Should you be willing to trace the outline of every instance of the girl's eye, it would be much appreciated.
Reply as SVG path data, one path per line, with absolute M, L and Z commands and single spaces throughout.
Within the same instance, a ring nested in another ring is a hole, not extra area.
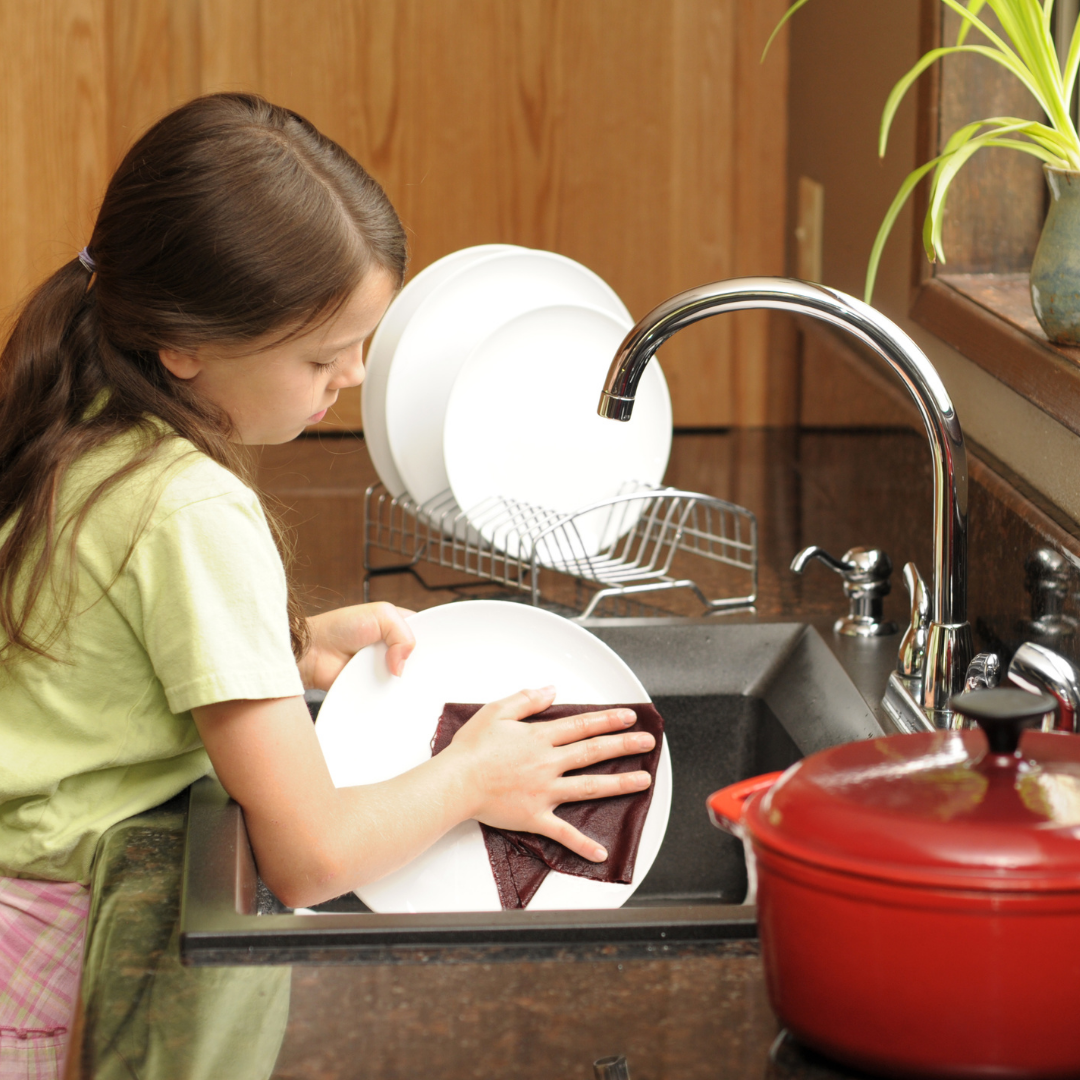
M 316 362 L 315 365 L 318 369 L 325 371 L 333 370 L 339 363 L 341 357 L 335 357 L 327 363 L 320 363 Z

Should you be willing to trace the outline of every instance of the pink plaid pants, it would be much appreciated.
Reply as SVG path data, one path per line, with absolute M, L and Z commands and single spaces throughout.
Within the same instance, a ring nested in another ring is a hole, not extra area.
M 0 1080 L 58 1080 L 62 1071 L 77 996 L 90 890 L 77 883 L 40 881 L 0 877 Z

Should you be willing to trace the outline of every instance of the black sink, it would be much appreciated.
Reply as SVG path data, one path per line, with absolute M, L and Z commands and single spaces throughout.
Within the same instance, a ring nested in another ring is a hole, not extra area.
M 560 956 L 568 950 L 607 955 L 702 947 L 756 934 L 755 909 L 741 904 L 747 889 L 741 843 L 710 826 L 704 800 L 712 791 L 746 777 L 785 768 L 804 755 L 834 744 L 884 734 L 871 704 L 882 691 L 891 646 L 862 642 L 830 644 L 808 624 L 646 619 L 595 621 L 586 625 L 620 654 L 638 674 L 664 717 L 675 783 L 666 839 L 651 869 L 626 907 L 604 911 L 464 913 L 384 916 L 369 912 L 353 894 L 319 906 L 317 914 L 290 913 L 259 884 L 239 807 L 209 778 L 194 786 L 190 800 L 181 918 L 181 952 L 187 963 L 258 963 L 462 960 Z M 862 694 L 844 664 L 861 683 L 870 682 Z
M 828 646 L 813 627 L 789 623 L 755 624 L 627 625 L 611 620 L 591 628 L 628 661 L 646 686 L 664 718 L 675 780 L 668 833 L 655 863 L 629 903 L 636 905 L 679 902 L 740 904 L 747 893 L 746 871 L 741 842 L 711 826 L 704 808 L 706 797 L 717 789 L 753 775 L 785 769 L 807 753 L 841 742 L 883 734 L 872 712 Z

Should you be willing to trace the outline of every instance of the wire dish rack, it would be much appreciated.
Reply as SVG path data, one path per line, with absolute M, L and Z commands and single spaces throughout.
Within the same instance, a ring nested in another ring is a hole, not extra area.
M 671 590 L 690 590 L 708 612 L 749 609 L 758 598 L 757 520 L 751 511 L 721 499 L 667 487 L 629 485 L 621 493 L 567 514 L 503 498 L 492 498 L 464 513 L 447 491 L 421 505 L 406 495 L 393 498 L 380 481 L 366 489 L 364 533 L 365 600 L 372 577 L 414 571 L 421 562 L 436 565 L 525 594 L 537 605 L 542 601 L 541 579 L 564 574 L 586 589 L 584 606 L 577 619 L 589 618 L 606 599 L 639 597 Z M 407 561 L 388 564 L 376 557 L 379 552 L 403 557 Z M 722 595 L 710 599 L 705 589 L 718 584 Z

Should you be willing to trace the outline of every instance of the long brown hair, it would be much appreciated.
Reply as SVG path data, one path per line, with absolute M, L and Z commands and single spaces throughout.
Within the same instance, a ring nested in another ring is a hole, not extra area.
M 189 351 L 206 344 L 244 344 L 275 333 L 285 338 L 333 314 L 374 267 L 388 270 L 400 283 L 406 258 L 403 228 L 383 190 L 354 159 L 302 117 L 250 94 L 217 94 L 198 98 L 164 117 L 131 148 L 109 183 L 87 250 L 93 272 L 75 257 L 44 282 L 27 301 L 0 356 L 0 525 L 12 524 L 0 551 L 0 659 L 8 662 L 19 649 L 45 655 L 69 610 L 61 604 L 50 635 L 30 634 L 29 619 L 60 559 L 69 594 L 76 574 L 74 541 L 90 508 L 111 487 L 145 463 L 171 431 L 251 484 L 250 465 L 232 440 L 229 418 L 168 373 L 157 355 L 162 347 Z M 67 470 L 82 455 L 135 428 L 147 434 L 139 454 L 94 489 L 71 521 L 58 520 L 58 495 Z M 301 657 L 309 642 L 295 591 L 290 584 L 289 612 L 294 652 Z M 290 546 L 279 517 L 263 502 L 286 563 Z

